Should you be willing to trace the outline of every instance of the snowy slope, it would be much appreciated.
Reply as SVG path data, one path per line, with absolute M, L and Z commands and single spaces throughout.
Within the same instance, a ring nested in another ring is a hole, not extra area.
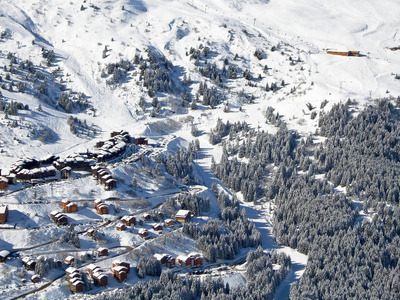
M 165 137 L 168 141 L 166 149 L 172 152 L 194 138 L 190 133 L 192 124 L 196 125 L 200 133 L 201 152 L 196 164 L 196 170 L 204 185 L 209 188 L 215 179 L 209 169 L 212 155 L 218 161 L 222 148 L 209 144 L 207 134 L 220 118 L 231 122 L 246 121 L 253 127 L 273 132 L 277 129 L 266 122 L 264 112 L 270 105 L 279 113 L 288 126 L 304 134 L 315 131 L 319 113 L 328 110 L 335 103 L 353 99 L 362 107 L 374 98 L 400 96 L 400 81 L 395 79 L 395 74 L 400 73 L 400 51 L 392 51 L 387 48 L 400 46 L 400 2 L 387 0 L 379 1 L 265 0 L 145 0 L 53 1 L 3 0 L 0 9 L 0 65 L 9 68 L 8 54 L 12 53 L 21 61 L 29 60 L 50 79 L 50 73 L 60 67 L 61 75 L 54 80 L 65 83 L 67 91 L 82 92 L 88 97 L 89 108 L 69 114 L 56 106 L 51 100 L 34 96 L 35 84 L 25 79 L 25 73 L 11 74 L 11 80 L 24 82 L 30 87 L 25 94 L 0 88 L 5 104 L 14 101 L 29 105 L 29 110 L 20 110 L 17 116 L 7 116 L 0 111 L 0 168 L 5 170 L 19 158 L 30 157 L 39 158 L 49 154 L 65 155 L 92 148 L 96 141 L 108 138 L 111 131 L 125 129 L 133 136 L 145 135 L 155 140 Z M 102 78 L 102 71 L 110 64 L 125 60 L 133 61 L 136 55 L 146 57 L 148 48 L 173 63 L 170 74 L 180 91 L 175 93 L 158 93 L 158 101 L 162 104 L 161 113 L 151 118 L 152 100 L 140 79 L 140 68 L 136 64 L 118 84 L 110 85 L 106 82 L 109 77 Z M 222 70 L 226 59 L 238 69 L 238 78 L 224 81 L 224 87 L 217 87 L 225 99 L 213 109 L 199 103 L 197 110 L 179 107 L 183 93 L 188 92 L 193 100 L 203 80 L 209 87 L 217 85 L 201 74 L 198 68 L 206 66 L 204 58 L 197 67 L 189 55 L 192 47 L 196 49 L 211 48 L 206 62 Z M 304 270 L 307 258 L 291 249 L 280 249 L 291 254 L 297 265 L 277 294 L 287 296 L 291 282 L 299 278 Z M 247 207 L 254 213 L 251 217 L 265 236 L 264 248 L 277 248 L 270 235 L 271 226 L 255 208 Z M 99 129 L 91 135 L 71 133 L 66 120 L 72 115 Z M 114 195 L 110 192 L 105 192 L 88 179 L 81 179 L 76 186 L 59 189 L 63 193 L 80 187 L 80 197 L 96 189 L 100 197 Z M 327 49 L 343 51 L 354 50 L 362 52 L 360 57 L 342 57 L 325 54 Z M 54 51 L 57 59 L 47 68 L 41 48 Z M 21 234 L 27 236 L 26 228 L 49 223 L 49 220 L 36 219 L 32 224 L 27 221 Z M 118 178 L 129 182 L 129 170 L 121 169 L 115 171 Z M 274 93 L 265 91 L 266 84 L 279 83 L 279 89 Z M 17 202 L 32 196 L 28 192 L 15 195 L 11 200 Z M 251 72 L 253 86 L 241 75 L 246 69 Z M 0 234 L 5 243 L 13 239 L 9 232 Z M 44 215 L 54 209 L 44 205 L 38 212 Z M 186 86 L 182 83 L 184 75 L 190 75 L 192 83 Z M 9 81 L 4 78 L 8 72 L 1 68 L 0 74 L 7 88 Z M 256 50 L 263 50 L 264 57 L 260 60 L 253 55 Z M 146 102 L 146 109 L 141 108 L 139 103 L 141 96 Z M 43 192 L 53 193 L 49 186 L 43 186 Z M 149 193 L 153 191 L 155 184 L 148 182 Z M 229 104 L 229 112 L 223 112 L 225 103 Z M 64 197 L 56 193 L 53 202 Z M 328 104 L 322 109 L 321 104 L 325 99 Z M 25 247 L 21 237 L 17 244 Z M 214 215 L 218 213 L 217 207 L 213 207 Z M 307 102 L 313 107 L 312 111 L 307 107 Z M 311 119 L 312 112 L 318 117 Z M 40 104 L 43 111 L 36 110 Z M 14 120 L 19 126 L 12 126 Z

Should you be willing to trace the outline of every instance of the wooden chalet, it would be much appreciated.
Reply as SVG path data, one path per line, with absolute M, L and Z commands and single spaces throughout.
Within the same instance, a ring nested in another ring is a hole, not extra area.
M 74 262 L 75 262 L 75 257 L 71 256 L 67 256 L 65 259 L 65 264 L 70 265 Z
M 34 275 L 31 277 L 31 281 L 34 283 L 36 283 L 40 282 L 40 277 L 38 275 Z
M 0 206 L 0 224 L 3 224 L 7 222 L 8 214 L 9 213 L 8 206 L 6 205 L 4 206 Z
M 95 271 L 92 277 L 95 285 L 100 287 L 107 286 L 108 284 L 108 275 L 100 271 Z
M 76 203 L 72 202 L 70 203 L 65 206 L 65 210 L 67 213 L 71 213 L 79 211 L 78 210 L 78 205 Z
M 185 256 L 181 255 L 177 257 L 177 261 L 180 266 L 184 267 L 192 266 L 192 257 L 188 256 Z
M 188 222 L 191 216 L 191 212 L 188 210 L 180 210 L 176 213 L 175 217 L 176 221 L 181 222 L 179 223 L 184 223 Z
M 143 238 L 147 237 L 148 235 L 148 231 L 146 229 L 142 228 L 138 231 L 139 236 Z
M 124 216 L 123 218 L 122 216 L 121 222 L 125 224 L 127 226 L 136 225 L 136 218 L 133 216 Z
M 36 263 L 37 262 L 28 257 L 24 257 L 22 260 L 24 267 L 28 270 L 35 270 Z
M 154 256 L 161 264 L 167 266 L 165 267 L 171 268 L 175 266 L 175 258 L 173 256 L 166 254 L 155 254 Z
M 184 267 L 201 266 L 203 265 L 203 257 L 199 254 L 195 253 L 197 254 L 191 254 L 187 256 L 178 256 L 177 260 L 180 265 Z
M 2 263 L 6 262 L 7 258 L 10 254 L 11 253 L 7 250 L 3 250 L 1 251 L 0 252 L 0 263 Z
M 77 279 L 70 281 L 69 286 L 70 284 L 70 290 L 74 293 L 83 293 L 83 289 L 84 285 L 83 281 L 77 278 Z
M 128 271 L 128 268 L 124 266 L 120 265 L 114 267 L 113 266 L 111 270 L 115 278 L 120 282 L 122 282 L 126 280 Z
M 118 260 L 114 260 L 112 263 L 113 268 L 114 267 L 119 266 L 123 266 L 127 268 L 127 273 L 131 272 L 130 271 L 130 264 L 127 262 Z
M 7 178 L 2 176 L 1 178 L 0 176 L 0 191 L 5 191 L 9 188 L 8 187 L 9 182 Z
M 143 137 L 138 137 L 140 138 L 135 138 L 134 140 L 134 144 L 137 145 L 148 145 L 148 141 L 147 139 Z
M 109 212 L 109 210 L 108 205 L 103 203 L 103 204 L 98 205 L 96 209 L 98 214 L 102 215 L 103 214 L 108 214 Z
M 111 179 L 106 180 L 104 184 L 102 185 L 104 185 L 106 190 L 110 190 L 115 189 L 117 185 L 117 181 L 116 180 L 111 178 Z
M 50 213 L 50 218 L 58 225 L 66 225 L 68 223 L 68 219 L 67 216 L 59 212 L 55 211 L 54 211 Z
M 87 231 L 87 235 L 90 237 L 93 237 L 93 235 L 95 231 L 96 230 L 92 228 Z
M 163 227 L 162 224 L 155 224 L 152 226 L 153 230 L 158 231 L 162 231 Z
M 99 199 L 96 199 L 94 202 L 94 207 L 97 209 L 98 206 L 102 204 L 104 204 L 103 200 Z
M 145 221 L 150 221 L 151 219 L 151 215 L 148 213 L 144 213 L 143 216 L 142 216 Z
M 108 249 L 103 247 L 99 248 L 98 248 L 97 252 L 98 256 L 107 256 L 108 254 Z
M 67 205 L 71 203 L 71 201 L 67 199 L 63 199 L 61 202 L 61 206 L 64 210 L 65 209 Z
M 116 226 L 116 229 L 120 231 L 125 231 L 127 229 L 126 225 L 122 223 L 118 223 Z
M 92 278 L 93 275 L 96 270 L 100 269 L 100 267 L 95 265 L 96 264 L 89 264 L 87 267 L 87 273 L 90 275 L 88 276 Z
M 351 56 L 358 57 L 360 55 L 360 51 L 337 51 L 327 50 L 327 54 L 333 55 L 344 56 Z
M 166 219 L 164 222 L 164 226 L 168 227 L 173 226 L 174 226 L 175 222 L 173 219 Z
M 80 272 L 79 271 L 77 268 L 71 267 L 69 267 L 65 270 L 67 279 L 69 279 L 71 274 L 76 272 L 76 271 Z
M 63 168 L 60 171 L 60 175 L 62 179 L 69 179 L 72 171 L 72 168 L 68 166 Z

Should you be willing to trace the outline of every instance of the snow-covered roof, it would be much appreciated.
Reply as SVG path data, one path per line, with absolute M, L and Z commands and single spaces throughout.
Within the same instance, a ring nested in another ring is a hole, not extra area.
M 73 267 L 69 267 L 65 270 L 66 272 L 66 273 L 70 274 L 77 270 L 77 269 Z
M 156 253 L 155 255 L 154 253 L 154 257 L 158 260 L 161 260 L 162 258 L 167 256 L 167 254 L 160 254 Z
M 8 179 L 4 177 L 0 177 L 0 181 L 7 182 L 8 184 Z
M 99 267 L 94 264 L 90 264 L 87 266 L 87 270 L 93 271 L 94 269 L 99 268 Z
M 119 265 L 114 267 L 111 269 L 119 273 L 123 271 L 126 271 L 128 268 L 124 266 Z
M 22 262 L 26 263 L 31 260 L 30 258 L 26 256 L 27 257 L 23 257 L 22 260 Z
M 68 261 L 75 260 L 75 257 L 71 256 L 67 256 L 65 259 L 65 261 Z
M 139 229 L 138 233 L 141 234 L 147 233 L 147 230 L 143 228 L 142 228 L 140 229 Z
M 4 250 L 0 251 L 0 257 L 6 258 L 4 257 L 6 257 L 11 253 L 7 250 Z
M 0 206 L 0 214 L 5 214 L 7 209 L 7 206 Z
M 108 249 L 103 247 L 99 247 L 101 248 L 98 248 L 98 252 L 107 251 L 108 251 Z
M 174 222 L 174 220 L 169 218 L 170 219 L 166 219 L 165 222 L 166 223 Z
M 188 210 L 180 210 L 176 213 L 176 217 L 180 217 L 185 218 L 190 215 L 190 211 Z

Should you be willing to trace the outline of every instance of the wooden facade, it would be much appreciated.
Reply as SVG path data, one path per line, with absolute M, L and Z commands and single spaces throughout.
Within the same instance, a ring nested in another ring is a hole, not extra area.
M 0 206 L 0 224 L 3 224 L 7 222 L 8 214 L 9 213 L 8 206 L 6 205 L 4 206 Z
M 188 210 L 179 210 L 175 216 L 176 221 L 181 222 L 179 223 L 184 223 L 188 222 L 191 216 L 191 212 Z
M 70 203 L 65 206 L 65 210 L 67 213 L 71 213 L 79 211 L 78 210 L 78 205 L 75 203 L 72 202 Z
M 122 216 L 121 222 L 125 224 L 127 226 L 136 225 L 136 218 L 133 216 L 124 216 L 123 218 Z
M 6 191 L 8 188 L 9 181 L 8 180 L 6 177 L 0 177 L 0 191 Z

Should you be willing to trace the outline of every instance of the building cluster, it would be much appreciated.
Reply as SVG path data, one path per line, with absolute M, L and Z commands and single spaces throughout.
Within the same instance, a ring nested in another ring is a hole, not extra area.
M 22 182 L 33 182 L 36 180 L 45 178 L 50 177 L 56 177 L 56 168 L 51 164 L 59 158 L 55 156 L 51 156 L 44 159 L 38 160 L 30 158 L 27 158 L 19 160 L 12 165 L 10 169 L 10 174 L 5 176 L 9 181 L 9 183 L 15 183 L 15 180 Z
M 172 256 L 167 254 L 155 254 L 154 256 L 161 264 L 167 266 L 165 267 L 171 268 L 177 265 L 179 265 L 183 267 L 198 267 L 203 266 L 203 258 L 200 254 L 196 253 L 193 254 L 193 253 L 186 256 L 182 256 L 182 255 L 178 256 L 176 259 Z
M 67 225 L 68 223 L 68 219 L 66 215 L 60 212 L 57 211 L 53 211 L 50 213 L 50 217 L 52 221 L 58 225 Z
M 112 175 L 109 170 L 104 167 L 102 167 L 97 165 L 92 167 L 92 173 L 94 177 L 98 180 L 98 182 L 104 186 L 106 190 L 111 190 L 115 188 L 116 188 L 116 181 L 117 180 L 113 179 Z
M 70 173 L 71 170 L 80 171 L 90 171 L 91 167 L 91 166 L 96 165 L 95 164 L 94 160 L 85 157 L 81 155 L 73 155 L 75 156 L 71 156 L 64 158 L 58 158 L 55 162 L 54 160 L 53 165 L 57 170 L 65 172 L 67 169 Z
M 126 151 L 127 145 L 131 140 L 129 133 L 125 131 L 111 132 L 111 138 L 105 141 L 100 141 L 96 143 L 96 149 L 93 154 L 97 162 L 99 163 L 114 159 L 120 156 Z
M 190 254 L 187 256 L 178 256 L 177 259 L 177 263 L 183 267 L 198 267 L 203 265 L 203 257 L 199 254 L 195 253 L 197 254 Z
M 113 266 L 111 270 L 113 274 L 114 277 L 120 282 L 122 282 L 126 280 L 127 278 L 127 274 L 129 273 L 130 269 L 130 265 L 129 263 L 118 260 L 114 260 L 112 264 Z
M 103 200 L 99 199 L 98 199 L 94 201 L 94 206 L 98 214 L 102 215 L 103 214 L 107 214 L 109 213 L 109 209 L 108 205 L 103 202 Z
M 93 281 L 94 285 L 102 287 L 108 285 L 108 276 L 100 267 L 95 265 L 96 264 L 91 264 L 87 266 L 87 272 L 89 276 Z
M 66 275 L 67 279 L 70 289 L 73 293 L 81 293 L 83 292 L 84 284 L 80 270 L 77 269 L 72 267 L 70 267 L 66 269 Z

